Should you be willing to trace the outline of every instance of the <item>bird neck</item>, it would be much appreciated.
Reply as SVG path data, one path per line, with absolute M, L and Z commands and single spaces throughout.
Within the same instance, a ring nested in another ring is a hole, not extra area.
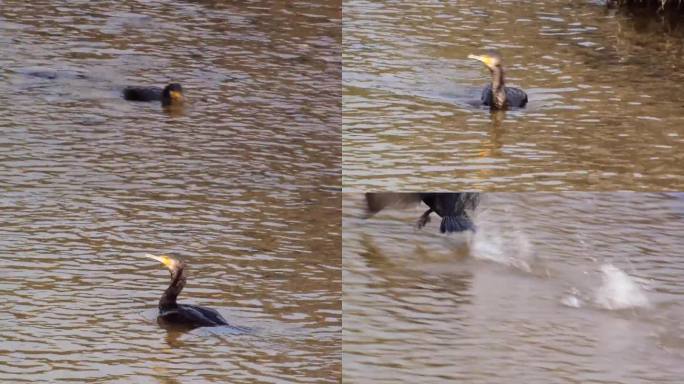
M 180 266 L 176 271 L 172 271 L 171 278 L 171 283 L 165 291 L 162 296 L 159 302 L 159 310 L 166 310 L 173 309 L 177 308 L 177 298 L 184 286 L 186 282 L 184 271 L 184 266 Z
M 494 106 L 498 108 L 503 108 L 506 103 L 506 97 L 505 86 L 504 73 L 503 69 L 499 67 L 495 67 L 492 71 L 492 94 L 494 102 Z

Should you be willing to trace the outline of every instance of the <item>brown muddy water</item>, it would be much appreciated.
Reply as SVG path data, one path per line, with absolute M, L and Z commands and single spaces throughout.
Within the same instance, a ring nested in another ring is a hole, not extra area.
M 343 35 L 343 185 L 346 190 L 422 191 L 475 189 L 508 191 L 521 190 L 671 190 L 684 189 L 684 98 L 682 94 L 684 47 L 684 28 L 607 9 L 597 1 L 550 0 L 529 2 L 511 1 L 461 1 L 455 2 L 385 1 L 377 2 L 350 0 L 344 3 Z M 473 105 L 490 76 L 484 66 L 467 55 L 497 48 L 503 55 L 508 84 L 526 89 L 530 100 L 527 108 L 492 115 L 488 109 Z
M 362 218 L 362 194 L 345 194 L 343 204 L 343 356 L 344 382 L 405 383 L 681 383 L 684 372 L 684 271 L 681 261 L 684 256 L 684 194 L 607 193 L 523 194 L 508 193 L 484 194 L 474 219 L 479 231 L 474 235 L 441 235 L 436 218 L 421 231 L 412 227 L 424 208 L 384 211 L 369 219 Z
M 31 2 L 5 1 L 0 8 L 0 210 L 0 382 L 273 383 L 339 382 L 341 371 L 340 159 L 340 2 L 243 1 L 239 2 L 182 1 L 141 4 L 137 2 L 55 2 L 33 6 Z M 157 301 L 170 277 L 161 265 L 142 256 L 146 253 L 169 253 L 184 258 L 189 264 L 189 279 L 179 301 L 216 308 L 232 324 L 249 329 L 243 332 L 223 328 L 200 329 L 187 333 L 166 332 L 155 323 Z M 183 110 L 166 112 L 156 103 L 133 103 L 122 100 L 119 93 L 124 85 L 163 85 L 171 81 L 182 83 L 189 103 Z

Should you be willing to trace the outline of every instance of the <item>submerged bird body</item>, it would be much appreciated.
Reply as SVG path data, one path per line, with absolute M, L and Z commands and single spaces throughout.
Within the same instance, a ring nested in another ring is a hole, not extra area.
M 160 325 L 167 327 L 174 327 L 193 328 L 210 326 L 229 325 L 227 321 L 216 311 L 212 309 L 186 304 L 177 304 L 177 298 L 185 285 L 186 281 L 185 272 L 185 262 L 168 256 L 145 255 L 162 263 L 171 271 L 171 282 L 168 288 L 164 292 L 159 302 L 159 314 L 157 320 Z
M 440 226 L 440 232 L 447 233 L 463 232 L 468 230 L 475 231 L 476 227 L 469 216 L 466 210 L 474 210 L 479 203 L 479 193 L 473 192 L 465 192 L 461 193 L 367 193 L 366 197 L 367 209 L 369 214 L 374 214 L 387 207 L 393 205 L 402 205 L 423 202 L 430 208 L 423 213 L 417 222 L 418 228 L 421 228 L 429 222 L 431 213 L 437 213 L 442 219 Z
M 146 87 L 130 86 L 123 89 L 123 98 L 130 101 L 140 101 L 144 102 L 153 101 L 161 101 L 163 106 L 171 106 L 183 104 L 184 98 L 182 88 L 178 83 L 171 83 L 164 88 L 154 87 Z
M 521 89 L 513 87 L 506 87 L 505 80 L 501 56 L 495 52 L 491 52 L 484 55 L 469 55 L 468 58 L 477 60 L 483 63 L 490 71 L 492 78 L 492 82 L 483 89 L 481 100 L 484 105 L 489 106 L 493 109 L 504 109 L 511 107 L 522 108 L 527 104 L 528 100 L 527 94 Z
M 492 92 L 493 85 L 490 83 L 483 89 L 481 97 L 482 104 L 486 106 L 495 107 L 495 109 L 503 109 L 507 106 L 517 107 L 519 108 L 523 107 L 527 104 L 528 100 L 527 94 L 519 88 L 513 87 L 504 87 L 505 100 L 500 97 L 499 95 L 498 100 L 495 100 L 495 92 Z M 498 94 L 500 95 L 500 90 Z
M 176 326 L 180 325 L 190 327 L 188 328 L 207 327 L 225 325 L 229 325 L 227 321 L 215 310 L 187 304 L 179 304 L 176 308 L 172 308 L 161 310 L 157 320 L 160 325 Z
M 123 91 L 123 95 L 126 100 L 133 101 L 161 101 L 162 88 L 158 87 L 140 87 L 128 86 Z

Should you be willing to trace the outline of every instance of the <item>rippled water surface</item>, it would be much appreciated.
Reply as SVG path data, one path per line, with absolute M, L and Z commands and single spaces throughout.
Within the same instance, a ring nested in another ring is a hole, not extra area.
M 385 211 L 369 219 L 362 219 L 362 195 L 345 194 L 343 218 L 344 313 L 343 350 L 344 379 L 350 382 L 403 383 L 467 382 L 472 383 L 680 383 L 684 373 L 684 304 L 684 253 L 684 195 L 619 193 L 527 194 L 485 194 L 476 213 L 477 235 L 439 235 L 437 218 L 420 231 L 412 226 L 425 208 Z
M 138 383 L 263 382 L 338 382 L 340 373 L 341 304 L 339 196 L 340 52 L 340 2 L 241 1 L 237 2 L 182 1 L 141 4 L 137 2 L 55 2 L 33 6 L 31 2 L 5 1 L 0 8 L 0 202 L 3 220 L 0 233 L 0 382 L 134 382 Z M 249 329 L 243 332 L 219 328 L 180 333 L 163 331 L 155 322 L 157 300 L 170 279 L 162 265 L 141 256 L 146 252 L 178 255 L 189 263 L 188 283 L 179 300 L 218 309 L 230 323 Z M 158 103 L 130 103 L 119 97 L 123 85 L 163 85 L 171 81 L 182 83 L 189 103 L 182 110 L 164 111 Z
M 345 0 L 343 27 L 343 114 L 344 172 L 343 185 L 350 190 L 448 190 L 471 189 L 494 190 L 675 190 L 684 188 L 684 99 L 681 92 L 684 36 L 681 26 L 660 23 L 658 18 L 643 19 L 606 9 L 600 2 L 560 0 L 526 2 L 501 0 L 444 2 L 396 1 L 377 2 Z M 466 58 L 468 54 L 495 48 L 503 54 L 508 84 L 523 87 L 531 99 L 526 109 L 491 115 L 488 109 L 472 105 L 478 100 L 482 86 L 491 80 L 483 64 Z

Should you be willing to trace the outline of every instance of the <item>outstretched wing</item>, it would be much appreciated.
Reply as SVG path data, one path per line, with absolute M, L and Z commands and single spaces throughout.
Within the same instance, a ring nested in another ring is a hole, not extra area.
M 384 192 L 382 193 L 366 193 L 367 215 L 369 217 L 378 212 L 388 207 L 394 206 L 397 207 L 404 207 L 413 204 L 418 204 L 421 200 L 421 194 L 415 193 L 402 193 Z

